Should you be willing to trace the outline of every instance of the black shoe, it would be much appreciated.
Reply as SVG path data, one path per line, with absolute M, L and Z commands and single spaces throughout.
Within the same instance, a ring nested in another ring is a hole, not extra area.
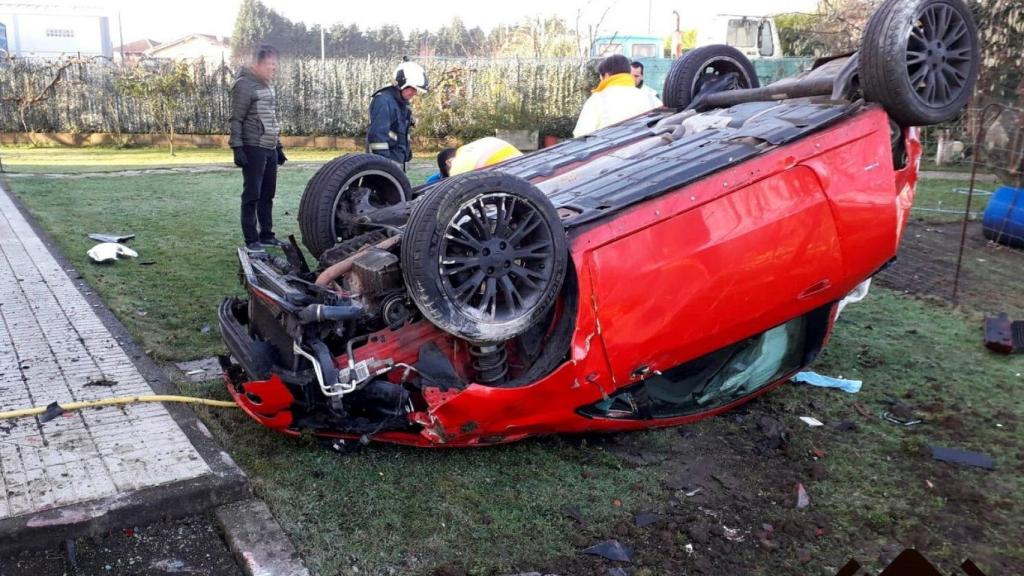
M 272 237 L 268 239 L 261 240 L 260 243 L 265 246 L 283 247 L 287 244 L 285 242 L 275 237 Z
M 264 245 L 260 242 L 253 242 L 252 243 L 248 243 L 245 247 L 247 251 L 254 253 L 261 253 L 265 252 Z

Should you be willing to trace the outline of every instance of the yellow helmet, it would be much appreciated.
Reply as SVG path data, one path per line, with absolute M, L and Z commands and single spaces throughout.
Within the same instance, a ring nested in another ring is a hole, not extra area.
M 456 175 L 496 164 L 510 158 L 523 156 L 519 150 L 507 142 L 495 137 L 486 137 L 464 145 L 457 149 L 456 153 L 451 165 L 450 175 Z

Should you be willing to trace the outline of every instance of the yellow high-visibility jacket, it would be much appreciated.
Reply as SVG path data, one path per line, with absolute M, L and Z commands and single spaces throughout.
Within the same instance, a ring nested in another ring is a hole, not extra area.
M 637 89 L 632 74 L 624 73 L 606 77 L 598 86 L 584 104 L 573 132 L 574 137 L 585 136 L 600 129 L 662 106 L 661 102 L 651 90 Z

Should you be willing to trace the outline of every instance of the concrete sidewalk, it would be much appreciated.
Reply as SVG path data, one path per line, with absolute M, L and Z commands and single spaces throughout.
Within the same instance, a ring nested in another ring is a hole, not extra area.
M 0 421 L 0 550 L 41 545 L 63 538 L 97 532 L 126 522 L 130 524 L 194 513 L 248 494 L 245 476 L 216 444 L 189 409 L 158 404 L 137 404 L 68 413 L 44 423 L 39 417 Z M 52 252 L 5 191 L 0 188 L 0 411 L 106 397 L 175 392 L 151 362 L 136 350 L 122 328 L 98 301 L 85 298 L 62 267 L 63 259 Z

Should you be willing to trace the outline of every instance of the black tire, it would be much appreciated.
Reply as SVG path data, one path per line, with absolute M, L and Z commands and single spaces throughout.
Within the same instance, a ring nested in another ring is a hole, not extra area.
M 375 154 L 347 154 L 330 161 L 321 167 L 308 182 L 302 196 L 298 213 L 298 220 L 303 242 L 313 256 L 317 258 L 340 241 L 348 239 L 363 231 L 348 222 L 355 217 L 346 205 L 349 191 L 361 186 L 371 190 L 368 200 L 372 206 L 381 208 L 408 200 L 411 195 L 411 184 L 400 166 L 388 159 Z
M 866 99 L 881 104 L 892 119 L 902 126 L 924 126 L 946 122 L 956 117 L 970 99 L 977 79 L 980 63 L 977 29 L 970 10 L 961 0 L 886 0 L 871 17 L 863 35 L 859 54 L 860 82 Z
M 413 301 L 426 318 L 446 332 L 474 343 L 503 342 L 519 335 L 544 318 L 557 298 L 566 274 L 568 255 L 566 235 L 556 210 L 544 194 L 526 180 L 497 171 L 463 174 L 447 179 L 423 196 L 413 209 L 402 243 L 401 260 L 404 279 Z
M 736 74 L 738 88 L 759 88 L 759 82 L 752 62 L 736 48 L 725 45 L 708 45 L 687 52 L 673 63 L 666 78 L 664 89 L 664 104 L 671 108 L 686 109 L 698 95 L 703 84 L 710 78 L 731 73 Z

